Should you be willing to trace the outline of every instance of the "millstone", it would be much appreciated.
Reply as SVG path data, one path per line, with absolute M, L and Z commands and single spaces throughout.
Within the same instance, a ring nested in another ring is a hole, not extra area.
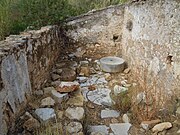
M 100 65 L 101 69 L 105 72 L 115 73 L 116 72 L 122 72 L 124 69 L 125 62 L 122 58 L 111 56 L 107 56 L 109 57 L 104 57 L 100 59 Z
M 63 68 L 61 73 L 60 76 L 61 81 L 74 81 L 76 78 L 76 72 L 72 69 L 67 68 Z

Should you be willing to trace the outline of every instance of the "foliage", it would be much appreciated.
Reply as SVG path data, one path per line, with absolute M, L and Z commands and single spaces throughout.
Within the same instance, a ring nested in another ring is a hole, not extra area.
M 93 9 L 97 9 L 105 7 L 109 5 L 112 5 L 124 2 L 127 0 L 1 0 L 0 3 L 0 40 L 4 38 L 6 36 L 10 34 L 17 34 L 21 31 L 22 31 L 28 27 L 30 29 L 37 29 L 43 26 L 52 24 L 56 24 L 56 23 L 65 19 L 71 16 L 75 16 L 86 12 Z

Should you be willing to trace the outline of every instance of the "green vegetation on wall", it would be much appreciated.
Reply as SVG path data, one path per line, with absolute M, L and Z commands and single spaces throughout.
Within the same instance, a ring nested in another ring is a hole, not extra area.
M 47 25 L 54 24 L 67 18 L 71 16 L 75 16 L 86 12 L 93 9 L 97 9 L 105 7 L 111 5 L 113 5 L 126 2 L 128 0 L 0 0 L 0 40 L 4 39 L 4 37 L 10 34 L 17 34 L 21 31 L 25 30 L 26 28 L 31 29 L 37 29 L 43 26 Z

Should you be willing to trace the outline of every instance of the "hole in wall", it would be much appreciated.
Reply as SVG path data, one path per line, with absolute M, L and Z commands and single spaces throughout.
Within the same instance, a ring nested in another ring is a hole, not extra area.
M 130 31 L 132 31 L 133 26 L 133 22 L 130 20 L 129 20 L 126 25 L 126 28 Z
M 120 37 L 118 35 L 113 35 L 113 40 L 115 41 Z
M 173 59 L 172 61 L 173 56 L 172 55 L 168 55 L 166 59 L 167 63 L 167 64 L 172 65 Z

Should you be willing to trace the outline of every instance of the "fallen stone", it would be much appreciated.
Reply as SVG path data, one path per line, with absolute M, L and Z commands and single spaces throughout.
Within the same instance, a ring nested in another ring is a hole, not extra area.
M 162 122 L 164 123 L 160 123 L 156 125 L 152 128 L 152 131 L 157 133 L 170 128 L 172 127 L 172 124 L 169 122 Z
M 86 77 L 77 77 L 77 78 L 79 81 L 79 83 L 84 83 L 89 79 Z
M 55 113 L 54 109 L 50 108 L 39 108 L 35 110 L 35 114 L 42 120 L 45 121 L 55 117 L 56 116 Z
M 81 66 L 79 75 L 82 76 L 86 76 L 86 77 L 90 76 L 90 68 L 88 67 L 82 67 Z
M 97 90 L 91 91 L 90 90 L 87 94 L 88 101 L 89 100 L 94 103 L 98 105 L 102 105 L 111 106 L 113 103 L 111 98 L 110 95 L 111 90 L 110 90 L 106 88 L 98 88 Z
M 111 74 L 109 73 L 105 73 L 104 76 L 107 81 L 110 81 L 111 79 Z
M 74 81 L 76 78 L 76 72 L 72 69 L 67 68 L 63 68 L 61 73 L 60 74 L 60 80 L 63 81 Z
M 110 124 L 110 127 L 114 134 L 115 135 L 128 135 L 128 132 L 131 126 L 131 124 L 129 123 L 119 123 L 115 124 Z
M 88 131 L 86 132 L 91 133 L 96 135 L 97 134 L 97 135 L 100 134 L 100 135 L 102 134 L 102 135 L 108 135 L 108 130 L 109 130 L 109 127 L 107 127 L 106 125 L 96 125 L 96 126 L 88 126 Z M 97 133 L 95 134 L 95 133 Z M 100 133 L 101 133 L 101 134 Z
M 54 74 L 51 74 L 51 77 L 53 81 L 55 81 L 59 79 L 60 79 L 60 75 L 56 74 L 52 73 Z
M 84 109 L 82 107 L 78 107 L 72 108 L 68 107 L 65 112 L 65 116 L 69 118 L 69 119 L 80 120 L 84 117 Z
M 34 90 L 34 95 L 37 96 L 42 96 L 44 94 L 42 90 L 36 90 L 35 92 Z
M 77 133 L 83 130 L 81 129 L 83 128 L 81 123 L 79 122 L 70 122 L 66 127 L 67 132 L 70 134 Z
M 40 126 L 40 125 L 39 121 L 34 118 L 32 118 L 28 119 L 28 120 L 24 122 L 23 127 L 25 129 L 28 131 L 30 131 L 30 132 L 34 130 L 39 128 Z
M 51 82 L 51 85 L 54 87 L 56 87 L 60 85 L 61 81 L 53 81 L 55 82 Z
M 144 92 L 142 92 L 138 94 L 136 98 L 136 104 L 141 104 L 139 103 L 144 102 L 145 98 L 146 97 Z
M 157 120 L 146 121 L 142 121 L 141 123 L 141 127 L 145 130 L 148 130 L 155 126 L 157 124 L 161 122 L 158 118 Z
M 55 69 L 53 72 L 53 73 L 61 75 L 59 74 L 61 74 L 63 70 L 61 69 Z
M 79 106 L 83 106 L 84 98 L 82 94 L 80 93 L 81 94 L 76 94 L 68 99 L 67 104 L 68 105 Z
M 93 75 L 92 77 L 88 79 L 85 83 L 81 83 L 80 86 L 82 87 L 86 87 L 92 85 L 105 84 L 109 83 L 105 80 L 105 78 L 104 77 L 100 77 L 96 75 Z
M 119 117 L 120 115 L 120 113 L 115 110 L 101 110 L 101 118 L 106 118 Z
M 88 87 L 83 87 L 82 89 L 81 87 L 82 94 L 84 98 L 84 101 L 87 102 L 88 101 L 87 94 L 89 92 Z
M 130 120 L 127 114 L 123 114 L 122 119 L 124 123 L 130 123 Z
M 128 90 L 129 89 L 118 85 L 115 85 L 114 88 L 114 95 L 116 95 L 116 96 L 120 93 Z
M 60 92 L 68 92 L 66 93 L 70 92 L 75 91 L 79 89 L 79 83 L 77 82 L 61 82 L 61 84 L 57 87 L 57 91 Z
M 80 66 L 89 66 L 89 62 L 87 61 L 80 61 Z
M 62 94 L 56 91 L 57 90 L 52 90 L 51 93 L 53 98 L 59 103 L 60 103 L 67 98 L 68 98 L 68 94 L 66 93 Z
M 47 98 L 41 100 L 41 107 L 52 106 L 54 106 L 55 102 L 51 97 L 47 97 Z
M 123 73 L 127 74 L 132 70 L 130 68 L 126 68 L 123 72 Z
M 177 132 L 177 134 L 180 134 L 180 128 Z
M 55 89 L 54 87 L 47 87 L 43 89 L 45 95 L 46 94 L 51 94 L 52 90 L 56 90 Z

